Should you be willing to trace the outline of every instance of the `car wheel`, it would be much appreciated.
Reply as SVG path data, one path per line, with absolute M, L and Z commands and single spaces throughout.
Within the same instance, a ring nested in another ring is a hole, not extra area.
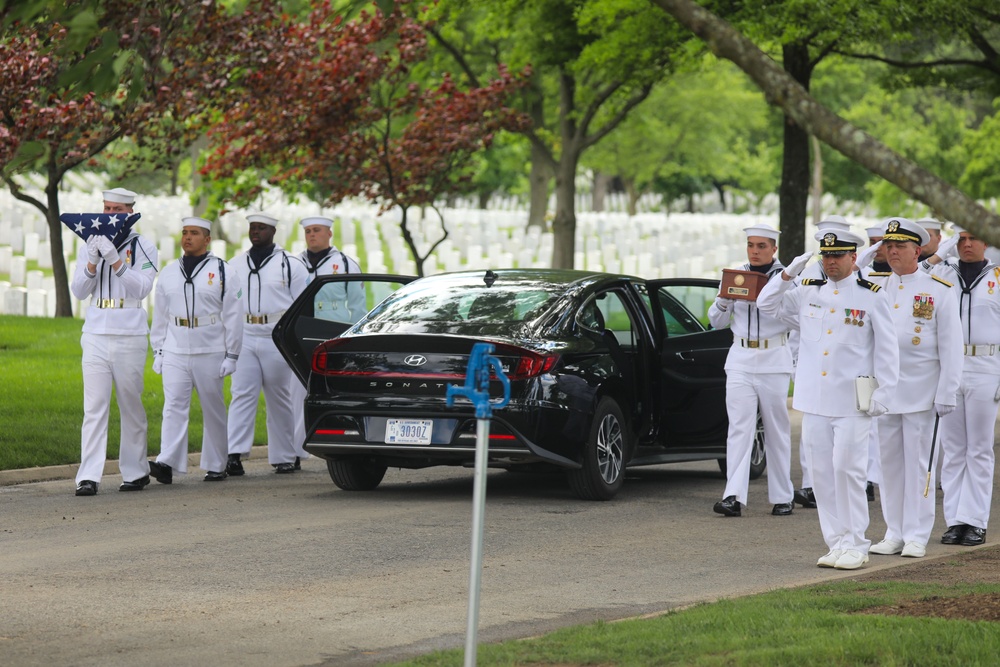
M 365 491 L 374 489 L 380 484 L 387 470 L 387 466 L 370 459 L 356 458 L 327 460 L 328 471 L 333 482 L 341 489 L 351 491 Z
M 611 500 L 622 487 L 624 476 L 624 452 L 628 450 L 626 443 L 627 434 L 624 417 L 620 408 L 612 399 L 604 398 L 599 402 L 589 437 L 584 446 L 580 469 L 570 471 L 568 476 L 571 489 L 583 500 Z
M 758 412 L 752 449 L 749 475 L 749 479 L 757 479 L 762 476 L 766 468 L 765 441 L 762 417 Z M 719 468 L 724 476 L 727 472 L 727 465 L 725 457 L 718 460 Z

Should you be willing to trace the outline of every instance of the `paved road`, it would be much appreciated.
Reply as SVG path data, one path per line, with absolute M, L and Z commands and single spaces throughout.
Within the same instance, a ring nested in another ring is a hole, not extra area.
M 333 486 L 321 461 L 310 459 L 300 474 L 275 476 L 260 456 L 248 463 L 248 476 L 209 485 L 193 474 L 168 487 L 155 483 L 142 493 L 117 493 L 118 476 L 107 476 L 98 497 L 75 498 L 70 480 L 0 486 L 0 578 L 4 613 L 0 617 L 0 665 L 240 665 L 370 665 L 435 649 L 464 646 L 468 585 L 472 472 L 467 470 L 390 471 L 380 489 L 370 493 L 346 493 Z M 740 519 L 723 518 L 710 511 L 725 485 L 714 462 L 649 468 L 630 473 L 623 491 L 612 503 L 585 502 L 574 499 L 561 476 L 490 472 L 485 526 L 484 567 L 479 636 L 482 642 L 528 636 L 572 624 L 653 613 L 701 601 L 845 577 L 847 573 L 817 568 L 814 560 L 825 552 L 814 510 L 797 509 L 791 517 L 770 517 L 764 478 L 751 484 L 750 507 Z M 876 502 L 869 535 L 879 540 L 884 529 Z M 902 564 L 901 557 L 877 557 L 868 570 Z M 953 553 L 956 548 L 931 543 L 928 558 Z M 935 536 L 944 529 L 939 510 Z

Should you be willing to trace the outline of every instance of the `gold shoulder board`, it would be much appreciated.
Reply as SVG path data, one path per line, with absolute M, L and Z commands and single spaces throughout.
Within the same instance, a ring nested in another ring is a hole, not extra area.
M 932 278 L 942 284 L 943 284 L 948 287 L 953 287 L 953 284 L 936 275 L 932 275 Z
M 883 288 L 877 284 L 862 278 L 858 278 L 857 283 L 858 285 L 871 291 L 876 293 Z
M 810 286 L 821 286 L 826 284 L 826 280 L 808 278 L 801 281 L 801 285 Z

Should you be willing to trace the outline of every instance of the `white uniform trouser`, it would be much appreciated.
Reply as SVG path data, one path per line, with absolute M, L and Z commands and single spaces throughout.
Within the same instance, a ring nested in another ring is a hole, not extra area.
M 802 488 L 813 488 L 813 481 L 811 471 L 808 462 L 808 455 L 806 441 L 804 437 L 800 436 L 799 455 L 800 453 L 800 464 L 802 472 Z
M 771 503 L 788 503 L 793 501 L 793 488 L 790 476 L 790 422 L 787 406 L 787 399 L 790 377 L 789 373 L 752 373 L 736 370 L 727 370 L 726 396 L 729 425 L 727 441 L 727 483 L 723 497 L 735 496 L 742 504 L 747 505 L 750 464 L 759 408 L 763 423 L 767 464 L 768 495 Z
M 927 486 L 928 466 L 935 415 L 932 409 L 914 413 L 882 415 L 878 419 L 878 427 L 883 478 L 880 488 L 880 495 L 883 514 L 887 527 L 885 539 L 892 541 L 915 542 L 926 546 L 933 528 L 935 512 L 936 490 L 933 467 L 928 494 L 925 498 L 924 491 Z
M 941 485 L 944 493 L 943 508 L 946 525 L 966 524 L 984 529 L 988 528 L 992 494 L 995 458 L 993 446 L 995 424 L 1000 403 L 994 401 L 1000 380 L 996 375 L 966 372 L 963 376 L 955 410 L 940 420 L 940 446 L 942 454 Z
M 878 423 L 878 419 L 872 419 L 868 442 L 868 457 L 867 480 L 881 486 L 882 482 L 881 467 L 881 455 L 879 442 Z
M 804 412 L 802 423 L 803 438 L 806 442 L 817 505 L 817 511 L 824 539 L 829 549 L 854 550 L 867 554 L 871 543 L 864 535 L 870 522 L 866 494 L 867 440 L 871 418 L 866 415 L 843 417 L 827 417 Z
M 190 355 L 164 352 L 162 370 L 164 400 L 160 452 L 155 461 L 171 466 L 176 472 L 187 473 L 189 414 L 193 390 L 197 391 L 203 415 L 203 434 L 200 467 L 207 471 L 221 472 L 225 470 L 228 452 L 227 419 L 223 393 L 223 379 L 218 375 L 226 353 L 221 352 Z
M 292 442 L 295 427 L 290 390 L 290 377 L 292 372 L 269 336 L 244 335 L 243 345 L 231 383 L 231 399 L 228 418 L 229 453 L 247 456 L 251 451 L 258 400 L 262 388 L 265 396 L 269 463 L 293 463 L 296 455 Z
M 297 456 L 304 460 L 310 456 L 303 448 L 305 437 L 304 412 L 304 404 L 307 394 L 307 390 L 294 373 L 291 373 L 290 382 L 290 390 L 295 422 L 295 427 L 293 445 Z
M 81 337 L 84 398 L 84 417 L 81 429 L 81 463 L 76 479 L 77 484 L 86 479 L 100 484 L 107 456 L 108 421 L 112 391 L 114 387 L 120 414 L 119 468 L 123 481 L 135 481 L 149 474 L 147 459 L 147 420 L 142 401 L 144 374 L 148 345 L 146 335 L 110 335 L 83 333 Z

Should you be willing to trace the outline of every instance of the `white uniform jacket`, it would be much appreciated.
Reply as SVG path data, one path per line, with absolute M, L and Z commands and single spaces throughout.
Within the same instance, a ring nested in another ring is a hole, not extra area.
M 155 303 L 150 340 L 154 350 L 182 354 L 225 352 L 227 357 L 237 359 L 241 350 L 245 315 L 241 301 L 242 293 L 239 276 L 225 261 L 209 253 L 194 269 L 191 276 L 184 274 L 184 260 L 180 259 L 164 268 L 157 281 Z
M 887 279 L 883 292 L 888 302 L 897 333 L 900 352 L 900 372 L 899 389 L 892 403 L 886 404 L 892 414 L 903 414 L 930 410 L 934 403 L 954 406 L 961 381 L 963 348 L 960 318 L 956 290 L 948 282 L 919 270 L 905 275 L 894 274 Z
M 85 251 L 79 255 L 70 288 L 76 298 L 82 300 L 93 297 L 87 310 L 82 331 L 86 333 L 116 335 L 144 335 L 148 333 L 148 317 L 142 303 L 152 289 L 158 268 L 158 254 L 155 245 L 144 237 L 133 232 L 117 247 L 122 264 L 117 272 L 103 258 L 98 260 L 94 275 L 87 271 L 88 256 Z
M 757 308 L 773 317 L 798 319 L 800 332 L 799 352 L 794 381 L 793 407 L 800 411 L 828 417 L 860 416 L 856 401 L 856 377 L 864 375 L 877 377 L 879 385 L 872 398 L 885 406 L 890 405 L 899 378 L 899 348 L 888 305 L 878 286 L 854 274 L 840 281 L 804 279 L 799 287 L 793 289 L 793 281 L 771 280 L 757 298 Z
M 762 312 L 754 302 L 737 300 L 725 311 L 720 310 L 714 302 L 708 309 L 709 321 L 715 330 L 730 326 L 734 338 L 725 365 L 726 370 L 739 370 L 754 373 L 791 373 L 793 369 L 791 348 L 788 344 L 789 323 Z M 779 280 L 784 267 L 776 260 L 768 275 L 770 281 Z M 748 263 L 740 268 L 745 271 L 751 270 Z
M 243 288 L 244 334 L 270 337 L 275 323 L 304 289 L 308 281 L 308 273 L 302 259 L 288 253 L 279 246 L 275 246 L 270 255 L 256 269 L 247 251 L 233 258 L 229 264 L 239 276 L 240 284 Z
M 956 261 L 949 261 L 937 265 L 933 273 L 954 284 L 954 290 L 958 291 L 959 307 L 961 319 L 965 371 L 990 374 L 1000 376 L 1000 267 L 990 261 L 969 286 L 963 284 Z
M 316 318 L 353 323 L 357 322 L 367 311 L 364 285 L 360 282 L 327 285 L 318 292 L 314 299 L 314 314 Z M 336 274 L 358 274 L 362 272 L 359 264 L 337 248 L 331 247 L 329 253 L 319 261 L 315 267 L 311 266 L 308 257 L 308 251 L 303 251 L 299 256 L 308 270 L 308 283 L 316 276 Z

